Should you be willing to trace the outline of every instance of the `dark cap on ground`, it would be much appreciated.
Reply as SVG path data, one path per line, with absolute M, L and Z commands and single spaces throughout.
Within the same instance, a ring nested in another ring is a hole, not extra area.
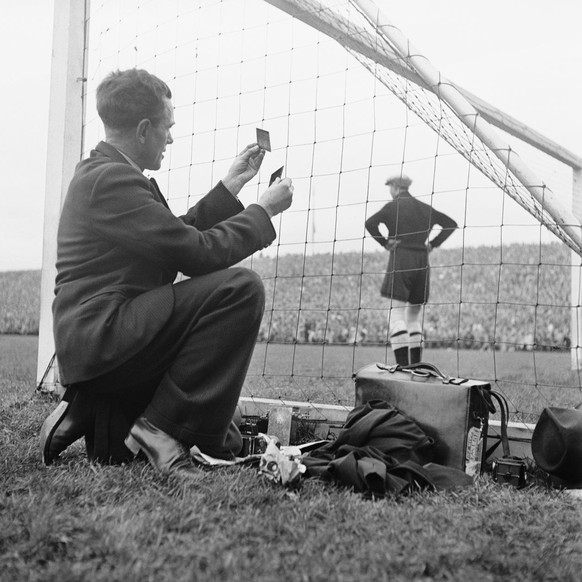
M 534 459 L 539 467 L 551 475 L 570 483 L 582 484 L 582 409 L 555 407 L 547 407 L 542 412 L 536 424 L 531 441 L 531 448 Z

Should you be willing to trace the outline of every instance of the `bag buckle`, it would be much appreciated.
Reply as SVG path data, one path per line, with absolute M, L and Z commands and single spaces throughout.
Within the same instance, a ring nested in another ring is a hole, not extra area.
M 469 380 L 465 378 L 451 377 L 446 377 L 443 381 L 444 384 L 450 384 L 459 386 L 467 382 Z

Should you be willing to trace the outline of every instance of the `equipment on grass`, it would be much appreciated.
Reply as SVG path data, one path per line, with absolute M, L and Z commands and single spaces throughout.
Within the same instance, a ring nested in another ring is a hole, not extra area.
M 517 488 L 523 488 L 528 482 L 527 468 L 525 463 L 522 459 L 508 458 L 504 458 L 493 462 L 492 467 L 492 477 L 494 481 L 503 484 L 507 483 Z
M 468 475 L 477 476 L 482 472 L 486 453 L 486 439 L 489 414 L 495 412 L 491 397 L 491 387 L 488 383 L 472 380 L 445 376 L 432 364 L 422 362 L 408 366 L 388 366 L 378 363 L 368 365 L 355 372 L 356 406 L 372 400 L 384 400 L 415 420 L 423 431 L 434 439 L 434 462 L 465 471 Z
M 534 459 L 539 467 L 551 475 L 564 481 L 564 485 L 582 485 L 582 408 L 547 407 L 542 412 L 534 430 L 531 446 Z

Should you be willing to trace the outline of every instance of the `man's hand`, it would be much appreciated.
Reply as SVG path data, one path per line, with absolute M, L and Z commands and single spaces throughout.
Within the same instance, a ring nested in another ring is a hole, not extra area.
M 267 213 L 271 218 L 282 212 L 291 206 L 294 188 L 290 178 L 286 178 L 282 180 L 278 178 L 261 196 L 258 201 L 258 204 L 264 208 Z
M 246 146 L 242 152 L 236 157 L 226 176 L 222 181 L 225 187 L 236 197 L 244 185 L 249 181 L 256 176 L 262 163 L 265 153 L 255 142 Z
M 395 249 L 400 243 L 402 241 L 395 239 L 388 239 L 385 244 L 384 247 L 387 251 L 391 251 Z

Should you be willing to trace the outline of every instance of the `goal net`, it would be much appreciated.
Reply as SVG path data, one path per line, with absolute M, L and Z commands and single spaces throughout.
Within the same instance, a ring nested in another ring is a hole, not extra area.
M 577 157 L 542 139 L 446 79 L 373 4 L 365 0 L 92 0 L 86 16 L 86 81 L 84 91 L 83 151 L 85 156 L 105 134 L 95 109 L 95 87 L 106 74 L 115 69 L 143 67 L 166 81 L 172 89 L 176 123 L 163 167 L 154 174 L 174 213 L 182 214 L 222 177 L 238 151 L 255 140 L 256 127 L 270 131 L 272 151 L 266 154 L 260 173 L 239 195 L 244 204 L 253 203 L 267 186 L 271 172 L 282 166 L 296 188 L 292 207 L 274 220 L 277 238 L 273 245 L 243 262 L 262 276 L 267 293 L 265 316 L 242 396 L 258 401 L 264 398 L 344 408 L 354 405 L 353 372 L 371 362 L 394 363 L 387 330 L 389 303 L 379 292 L 389 255 L 365 232 L 365 220 L 388 202 L 387 176 L 403 173 L 412 178 L 411 194 L 455 219 L 459 228 L 431 257 L 431 299 L 423 308 L 424 357 L 448 375 L 488 380 L 508 397 L 512 418 L 532 422 L 549 403 L 577 404 L 581 397 L 578 370 L 578 333 L 581 227 L 571 208 Z

